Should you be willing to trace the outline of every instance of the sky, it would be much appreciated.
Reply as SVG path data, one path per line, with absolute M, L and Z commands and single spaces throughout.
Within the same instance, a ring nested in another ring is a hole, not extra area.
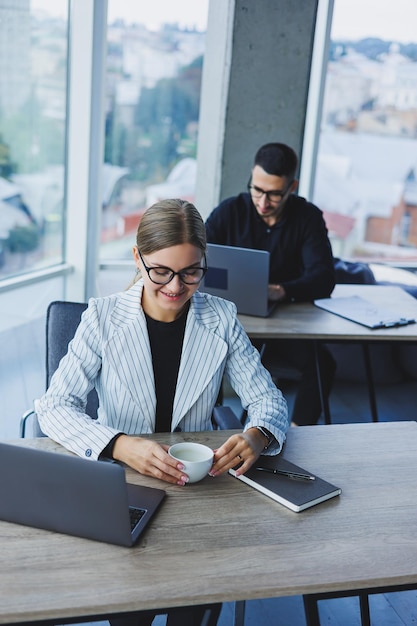
M 391 40 L 401 43 L 417 43 L 417 0 L 335 0 L 332 27 L 332 39 L 347 38 L 355 40 L 367 37 L 378 37 L 382 39 Z
M 139 21 L 148 25 L 149 28 L 157 28 L 164 23 L 177 23 L 182 27 L 187 26 L 191 27 L 195 26 L 199 30 L 206 30 L 208 7 L 209 0 L 168 0 L 127 0 L 108 0 L 108 19 L 111 23 L 115 17 L 125 16 L 126 21 L 130 22 Z
M 335 0 L 332 29 L 332 39 L 347 38 L 353 40 L 369 37 L 377 37 L 402 43 L 417 43 L 417 0 Z M 178 23 L 182 27 L 195 27 L 199 30 L 205 30 L 207 19 L 209 0 L 108 0 L 108 13 L 110 22 L 119 17 L 123 17 L 128 23 L 137 21 L 144 23 L 152 30 L 158 29 L 164 22 Z M 63 15 L 68 0 L 31 0 L 31 6 L 39 8 L 47 8 L 52 15 Z M 79 3 L 84 0 L 74 0 Z
M 182 27 L 195 27 L 199 30 L 206 30 L 209 0 L 108 0 L 108 18 L 110 23 L 116 18 L 123 17 L 127 23 L 138 22 L 144 23 L 152 30 L 156 30 L 164 23 L 177 23 Z M 38 9 L 44 9 L 54 16 L 64 17 L 67 5 L 67 0 L 31 0 L 31 7 Z M 79 3 L 84 0 L 74 0 Z

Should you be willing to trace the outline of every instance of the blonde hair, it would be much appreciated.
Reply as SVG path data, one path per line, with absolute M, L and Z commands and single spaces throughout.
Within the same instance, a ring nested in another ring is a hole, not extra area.
M 155 203 L 145 211 L 139 223 L 136 236 L 136 244 L 139 251 L 144 255 L 151 254 L 159 250 L 186 243 L 194 245 L 201 250 L 204 255 L 206 251 L 206 233 L 204 221 L 195 206 L 190 202 L 179 199 L 166 199 Z M 138 272 L 130 286 L 140 278 L 140 272 Z

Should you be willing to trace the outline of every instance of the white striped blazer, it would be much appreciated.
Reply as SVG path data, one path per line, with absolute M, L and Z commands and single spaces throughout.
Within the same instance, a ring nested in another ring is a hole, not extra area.
M 151 352 L 145 316 L 141 304 L 143 281 L 139 281 L 127 291 L 105 297 L 91 299 L 66 354 L 52 378 L 49 388 L 43 397 L 35 402 L 35 407 L 43 432 L 80 456 L 96 459 L 117 432 L 129 434 L 152 433 L 154 429 L 156 400 Z M 286 401 L 261 363 L 258 351 L 253 347 L 237 317 L 235 304 L 197 291 L 192 297 L 186 323 L 182 352 L 173 407 L 171 430 L 191 431 L 212 430 L 211 415 L 225 374 L 248 412 L 248 421 L 245 427 L 263 426 L 273 434 L 278 443 L 267 452 L 275 455 L 282 447 L 288 425 L 288 413 Z M 94 386 L 99 398 L 98 420 L 94 420 L 85 415 L 86 397 Z

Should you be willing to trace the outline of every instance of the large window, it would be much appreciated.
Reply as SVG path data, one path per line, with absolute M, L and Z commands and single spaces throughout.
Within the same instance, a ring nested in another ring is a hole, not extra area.
M 330 57 L 328 62 L 313 201 L 324 211 L 335 255 L 339 256 L 388 261 L 406 265 L 417 261 L 417 35 L 415 27 L 417 20 L 417 3 L 413 0 L 380 0 L 377 4 L 371 0 L 335 0 L 331 34 Z
M 196 162 L 201 82 L 208 8 L 208 0 L 154 0 L 150 3 L 145 0 L 109 0 L 108 9 L 105 151 L 104 156 L 104 187 L 100 260 L 130 259 L 135 232 L 142 212 L 156 200 L 169 197 L 194 198 L 196 175 Z
M 49 4 L 39 0 L 0 0 L 0 279 L 18 275 L 30 270 L 43 268 L 63 261 L 63 242 L 64 170 L 65 155 L 68 36 L 68 0 L 56 0 Z

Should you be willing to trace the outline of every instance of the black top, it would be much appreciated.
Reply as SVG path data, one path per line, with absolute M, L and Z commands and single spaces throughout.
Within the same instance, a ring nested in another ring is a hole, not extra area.
M 264 250 L 270 251 L 270 283 L 282 285 L 286 292 L 288 299 L 292 301 L 306 301 L 330 296 L 335 284 L 334 265 L 331 247 L 322 213 L 315 205 L 298 196 L 290 195 L 286 203 L 282 217 L 275 226 L 269 227 L 258 214 L 249 193 L 242 193 L 237 196 L 226 199 L 211 213 L 206 222 L 207 240 L 212 243 Z
M 186 307 L 186 311 L 178 318 L 174 322 L 168 323 L 157 321 L 145 314 L 150 342 L 153 364 L 157 402 L 156 407 L 155 432 L 170 432 L 172 416 L 173 404 L 180 361 L 188 307 Z M 100 459 L 113 459 L 113 446 L 117 439 L 122 433 L 118 433 L 111 440 L 99 456 Z
M 145 314 L 146 318 L 151 349 L 155 382 L 156 402 L 155 432 L 171 432 L 171 426 L 173 405 L 182 349 L 188 306 L 186 311 L 178 318 L 172 322 L 163 322 L 155 320 Z

